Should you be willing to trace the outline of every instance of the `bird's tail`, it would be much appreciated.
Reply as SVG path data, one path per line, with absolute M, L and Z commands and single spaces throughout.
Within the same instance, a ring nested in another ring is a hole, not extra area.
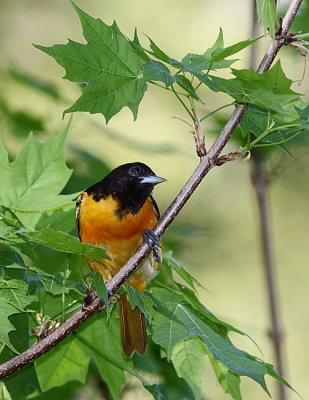
M 125 294 L 121 294 L 119 299 L 120 319 L 120 327 L 122 347 L 124 353 L 127 357 L 131 357 L 134 352 L 135 352 L 141 355 L 145 354 L 147 347 L 147 335 L 145 325 L 145 321 L 144 316 L 136 306 L 133 311 L 127 299 Z

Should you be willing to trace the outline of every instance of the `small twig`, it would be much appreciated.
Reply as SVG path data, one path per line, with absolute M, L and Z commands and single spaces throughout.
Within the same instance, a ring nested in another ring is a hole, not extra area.
M 196 146 L 196 152 L 199 157 L 206 155 L 205 138 L 202 133 L 202 127 L 200 121 L 200 120 L 197 115 L 196 111 L 193 107 L 192 112 L 193 114 L 195 119 L 194 126 L 193 135 L 194 133 L 194 138 Z
M 188 125 L 192 128 L 193 127 L 192 123 L 189 122 L 189 121 L 182 117 L 178 116 L 174 115 L 176 116 L 172 116 L 172 118 L 177 119 L 183 122 Z
M 301 55 L 304 56 L 306 56 L 309 52 L 309 51 L 305 46 L 309 45 L 309 42 L 299 38 L 299 34 L 302 32 L 295 32 L 286 36 L 285 39 L 284 44 L 291 47 L 299 50 Z
M 218 157 L 216 160 L 216 166 L 221 166 L 228 162 L 233 161 L 239 158 L 243 155 L 244 155 L 244 152 L 231 152 L 226 155 Z
M 171 204 L 163 215 L 154 231 L 160 238 L 188 200 L 201 181 L 212 168 L 216 165 L 216 161 L 238 124 L 244 112 L 245 107 L 242 103 L 237 106 L 218 137 L 207 154 L 201 157 L 200 162 L 196 169 L 175 199 Z M 103 304 L 99 299 L 95 299 L 85 307 L 83 307 L 74 314 L 57 329 L 47 337 L 24 352 L 18 355 L 12 359 L 0 365 L 0 380 L 12 374 L 36 359 L 54 347 L 63 340 L 85 321 L 95 314 L 103 309 Z M 138 267 L 140 263 L 150 251 L 148 244 L 144 243 L 111 280 L 107 285 L 107 288 L 111 294 L 115 294 L 121 286 Z M 265 72 L 271 65 L 281 47 L 285 44 L 281 38 L 272 42 L 259 67 L 258 72 Z M 289 29 L 298 9 L 303 0 L 292 0 L 289 8 L 282 22 L 282 36 L 287 35 Z
M 192 110 L 192 114 L 194 118 L 194 123 L 191 123 L 182 117 L 176 116 L 171 117 L 179 120 L 190 126 L 191 130 L 189 131 L 194 135 L 194 139 L 196 147 L 196 152 L 199 158 L 205 155 L 206 155 L 205 138 L 202 134 L 202 130 L 201 121 L 198 117 L 195 109 L 193 107 Z

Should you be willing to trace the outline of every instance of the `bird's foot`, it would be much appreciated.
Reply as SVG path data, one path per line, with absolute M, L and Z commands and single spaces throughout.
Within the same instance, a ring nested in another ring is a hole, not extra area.
M 143 240 L 152 248 L 152 252 L 155 260 L 157 263 L 161 263 L 162 259 L 161 261 L 160 251 L 162 247 L 160 241 L 159 237 L 155 234 L 153 230 L 149 229 L 148 229 L 143 232 Z

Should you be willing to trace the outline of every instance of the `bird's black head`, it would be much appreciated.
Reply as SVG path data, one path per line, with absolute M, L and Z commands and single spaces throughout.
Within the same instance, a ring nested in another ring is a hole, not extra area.
M 115 199 L 119 201 L 119 206 L 116 212 L 121 215 L 127 212 L 137 213 L 153 190 L 153 187 L 158 184 L 165 181 L 163 178 L 156 176 L 154 172 L 145 164 L 138 162 L 134 162 L 121 165 L 113 170 L 101 181 L 86 190 L 87 194 L 93 194 L 94 200 L 98 201 L 111 195 Z

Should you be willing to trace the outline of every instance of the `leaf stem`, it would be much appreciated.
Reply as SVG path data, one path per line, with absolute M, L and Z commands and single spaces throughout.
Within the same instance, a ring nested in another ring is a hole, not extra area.
M 166 90 L 172 92 L 176 93 L 181 96 L 188 97 L 188 95 L 184 93 L 177 91 L 174 89 L 174 90 L 166 86 L 162 85 L 159 84 L 153 81 L 149 81 L 149 83 L 150 83 L 161 88 Z
M 207 114 L 199 120 L 201 121 L 201 122 L 217 112 L 227 107 L 231 106 L 235 104 L 234 102 L 227 104 L 222 106 L 211 112 Z
M 174 93 L 177 98 L 186 110 L 189 115 L 191 118 L 194 123 L 195 121 L 195 120 L 194 116 L 186 105 L 180 97 L 174 88 L 173 84 L 172 86 L 171 86 Z
M 258 146 L 254 146 L 268 135 L 279 130 L 291 128 L 299 126 L 299 124 L 290 124 L 281 126 L 275 128 L 267 129 L 260 135 L 254 140 L 250 143 L 250 147 L 247 149 L 245 150 L 250 150 L 253 146 L 257 147 Z M 289 140 L 288 138 L 287 142 Z
M 275 143 L 270 143 L 258 144 L 253 147 L 255 148 L 261 148 L 263 147 L 274 146 L 286 143 L 287 142 L 298 136 L 303 130 L 300 130 L 293 135 L 286 139 Z

